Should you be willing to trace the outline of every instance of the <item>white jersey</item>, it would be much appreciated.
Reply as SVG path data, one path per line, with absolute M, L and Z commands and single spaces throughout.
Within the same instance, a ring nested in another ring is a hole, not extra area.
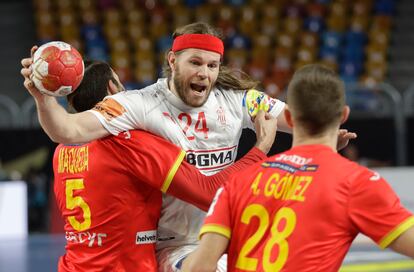
M 255 128 L 251 118 L 260 109 L 266 110 L 276 118 L 284 108 L 284 103 L 255 90 L 241 91 L 213 89 L 204 105 L 196 108 L 184 104 L 181 99 L 174 95 L 168 88 L 166 79 L 159 79 L 158 82 L 143 89 L 124 92 L 108 97 L 92 111 L 110 133 L 116 135 L 124 131 L 135 129 L 142 129 L 161 136 L 182 148 L 187 153 L 186 158 L 189 163 L 193 164 L 205 174 L 210 175 L 215 173 L 232 164 L 236 158 L 239 139 L 243 128 Z M 162 209 L 158 232 L 159 237 L 158 250 L 165 247 L 195 244 L 198 240 L 198 233 L 206 214 L 194 206 L 169 196 L 164 196 Z

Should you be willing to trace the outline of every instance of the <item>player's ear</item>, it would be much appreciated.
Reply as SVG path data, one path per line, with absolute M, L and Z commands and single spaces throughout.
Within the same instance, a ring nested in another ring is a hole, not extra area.
M 347 104 L 346 107 L 345 105 L 342 112 L 341 123 L 341 124 L 345 123 L 347 120 L 349 116 L 350 112 L 350 108 Z
M 119 91 L 117 86 L 112 80 L 111 78 L 108 83 L 108 90 L 107 88 L 108 95 L 112 95 L 118 93 Z
M 169 67 L 173 70 L 174 70 L 176 61 L 176 55 L 173 51 L 169 51 L 167 55 L 167 59 Z
M 293 124 L 292 115 L 289 109 L 287 104 L 285 105 L 284 114 L 287 125 L 291 128 L 293 128 Z

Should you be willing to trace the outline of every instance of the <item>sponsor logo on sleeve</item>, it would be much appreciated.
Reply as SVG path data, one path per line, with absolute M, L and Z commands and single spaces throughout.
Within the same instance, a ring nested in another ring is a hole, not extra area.
M 371 182 L 372 181 L 376 181 L 380 180 L 381 177 L 379 173 L 374 171 L 373 170 L 373 175 L 369 178 Z
M 112 98 L 108 98 L 103 101 L 98 103 L 94 108 L 94 110 L 98 111 L 108 122 L 117 117 L 120 116 L 126 112 L 125 108 L 118 102 Z
M 157 239 L 157 231 L 155 230 L 151 230 L 147 231 L 137 232 L 136 237 L 136 243 L 137 245 L 144 244 L 151 244 L 156 243 Z

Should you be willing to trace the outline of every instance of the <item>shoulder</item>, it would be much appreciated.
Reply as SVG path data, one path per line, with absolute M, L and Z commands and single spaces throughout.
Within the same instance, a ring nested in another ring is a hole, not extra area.
M 140 140 L 138 141 L 143 142 L 147 145 L 150 145 L 152 141 L 153 142 L 167 142 L 167 141 L 159 136 L 158 136 L 147 131 L 141 130 L 133 130 L 125 132 L 126 136 L 133 140 Z
M 158 148 L 163 149 L 175 147 L 176 146 L 163 138 L 157 135 L 151 133 L 147 131 L 139 130 L 129 130 L 118 134 L 117 136 L 111 135 L 101 140 L 102 142 L 106 141 L 118 144 L 125 146 L 131 146 L 135 149 L 141 150 L 145 149 L 154 150 Z
M 355 162 L 343 157 L 338 154 L 337 164 L 339 167 L 335 171 L 339 171 L 341 170 L 343 174 L 346 178 L 352 187 L 350 188 L 355 188 L 359 186 L 359 185 L 363 186 L 363 184 L 367 182 L 377 181 L 383 178 L 376 172 L 370 169 Z
M 158 87 L 159 83 L 158 82 L 141 89 L 129 90 L 112 95 L 105 97 L 103 104 L 114 103 L 113 100 L 117 104 L 124 106 L 133 105 L 140 103 L 140 107 L 145 107 L 149 103 L 150 105 L 152 100 L 154 103 L 158 103 L 160 94 L 160 88 Z M 141 101 L 145 101 L 145 103 L 141 103 Z
M 53 158 L 54 160 L 58 158 L 60 151 L 64 145 L 62 144 L 60 144 L 55 148 Z
M 212 94 L 215 100 L 220 104 L 229 105 L 233 110 L 241 108 L 243 104 L 243 98 L 246 91 L 242 90 L 227 89 L 219 88 L 215 87 L 212 91 Z
M 352 161 L 336 152 L 332 152 L 330 156 L 324 156 L 325 162 L 332 170 L 333 171 L 337 171 L 338 173 L 342 173 L 347 179 L 351 181 L 356 179 L 361 175 L 368 173 L 370 170 L 356 162 Z
M 377 172 L 369 169 L 368 168 L 346 158 L 336 152 L 330 151 L 321 152 L 319 156 L 319 162 L 324 165 L 324 169 L 329 173 L 333 173 L 335 178 L 340 182 L 344 182 L 350 190 L 357 190 L 357 191 L 365 186 L 367 182 L 376 181 L 382 179 Z
M 95 140 L 88 142 L 84 143 L 74 144 L 60 144 L 55 148 L 55 152 L 57 152 L 63 149 L 75 149 L 84 147 L 88 147 L 92 146 L 98 142 L 100 140 Z M 106 138 L 105 136 L 104 140 Z
M 246 92 L 246 90 L 239 90 L 222 88 L 214 87 L 212 92 L 214 93 L 216 97 L 220 97 L 220 96 L 224 97 L 233 98 L 239 97 L 243 97 Z
M 153 84 L 145 87 L 141 89 L 128 90 L 123 92 L 121 92 L 111 96 L 112 97 L 116 98 L 121 97 L 142 96 L 143 97 L 149 96 L 153 96 L 153 94 L 160 90 L 160 84 L 161 83 L 157 82 Z
M 158 92 L 162 91 L 167 88 L 166 81 L 166 79 L 158 79 L 158 81 L 141 89 L 137 90 L 132 90 L 133 93 L 143 95 L 149 95 Z
M 375 171 L 355 163 L 356 164 L 355 169 L 355 173 L 353 177 L 353 183 L 355 184 L 363 182 L 372 181 L 377 181 L 383 178 Z

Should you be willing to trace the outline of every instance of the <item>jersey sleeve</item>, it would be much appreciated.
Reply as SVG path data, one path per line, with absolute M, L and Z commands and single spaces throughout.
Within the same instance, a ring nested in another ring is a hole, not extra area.
M 185 156 L 185 152 L 173 144 L 159 137 L 144 131 L 134 131 L 129 134 L 130 139 L 125 139 L 118 141 L 120 156 L 121 156 L 128 171 L 137 177 L 137 181 L 146 183 L 151 186 L 164 192 L 166 192 L 172 181 Z
M 204 233 L 216 233 L 224 236 L 229 239 L 231 238 L 231 224 L 229 190 L 229 184 L 224 185 L 226 186 L 220 188 L 217 192 L 210 207 L 205 219 L 204 224 L 201 229 L 199 235 L 200 239 Z
M 272 98 L 264 93 L 254 89 L 249 90 L 244 92 L 242 103 L 243 111 L 243 120 L 244 128 L 249 128 L 254 129 L 253 118 L 255 117 L 259 110 L 262 110 L 269 113 L 274 117 L 278 117 L 285 107 L 285 103 L 277 99 Z
M 105 97 L 103 101 L 99 102 L 93 109 L 88 110 L 96 116 L 107 131 L 114 135 L 117 135 L 122 132 L 135 129 L 145 129 L 144 125 L 146 106 L 143 95 L 137 91 L 126 91 L 128 92 L 123 92 L 110 96 Z
M 402 206 L 398 197 L 388 183 L 377 173 L 364 169 L 351 184 L 351 192 L 349 206 L 349 212 L 352 222 L 357 226 L 358 230 L 373 239 L 381 248 L 385 248 L 391 244 L 401 234 L 414 225 L 414 218 L 410 212 Z

